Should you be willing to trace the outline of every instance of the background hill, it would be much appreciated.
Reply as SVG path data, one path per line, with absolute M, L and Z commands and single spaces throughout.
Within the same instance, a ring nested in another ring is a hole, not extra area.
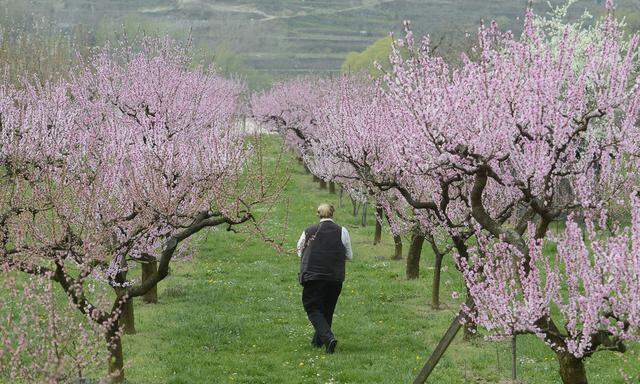
M 459 43 L 465 33 L 475 31 L 480 20 L 496 19 L 504 29 L 517 29 L 519 23 L 516 18 L 522 15 L 528 0 L 252 0 L 110 0 L 0 0 L 5 20 L 13 21 L 26 14 L 50 18 L 63 29 L 69 31 L 81 29 L 88 35 L 88 42 L 99 42 L 124 26 L 130 32 L 141 29 L 147 32 L 167 32 L 180 37 L 191 35 L 197 45 L 214 51 L 221 66 L 256 78 L 257 83 L 297 74 L 338 72 L 347 54 L 353 51 L 361 51 L 377 40 L 388 35 L 389 31 L 399 31 L 403 20 L 411 20 L 415 31 L 420 34 L 429 33 L 437 38 L 445 37 L 444 47 L 452 47 Z M 618 0 L 618 13 L 627 15 L 633 29 L 640 25 L 640 0 Z M 573 8 L 575 16 L 586 8 L 596 14 L 602 11 L 602 0 L 580 0 Z M 539 12 L 546 12 L 549 8 L 546 1 L 537 0 L 532 3 Z M 559 4 L 565 1 L 552 0 L 550 4 Z

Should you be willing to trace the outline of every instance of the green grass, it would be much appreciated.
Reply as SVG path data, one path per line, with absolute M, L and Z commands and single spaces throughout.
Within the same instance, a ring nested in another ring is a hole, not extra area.
M 329 356 L 309 346 L 312 331 L 301 305 L 301 288 L 296 281 L 299 260 L 292 252 L 300 232 L 315 221 L 314 212 L 318 202 L 331 202 L 339 206 L 338 197 L 320 189 L 295 161 L 291 165 L 292 178 L 269 223 L 273 232 L 285 231 L 287 253 L 278 252 L 251 235 L 217 231 L 209 231 L 194 260 L 174 262 L 171 275 L 159 285 L 159 304 L 149 305 L 136 301 L 136 335 L 126 336 L 124 341 L 128 383 L 248 383 L 407 383 L 412 381 L 454 316 L 458 303 L 450 298 L 453 290 L 461 291 L 461 282 L 450 258 L 446 259 L 442 297 L 446 309 L 435 311 L 429 308 L 433 256 L 427 246 L 423 249 L 420 280 L 408 281 L 404 279 L 404 261 L 391 261 L 393 242 L 388 232 L 384 232 L 382 245 L 373 247 L 373 217 L 370 210 L 369 226 L 361 229 L 358 218 L 352 217 L 349 199 L 337 212 L 336 221 L 350 229 L 354 249 L 354 261 L 347 264 L 347 278 L 336 312 L 334 331 L 339 341 L 337 354 Z M 459 334 L 430 378 L 430 383 L 493 383 L 506 381 L 510 374 L 508 344 L 482 341 L 464 342 Z M 550 350 L 535 337 L 519 337 L 518 371 L 524 383 L 558 383 L 557 364 Z M 591 383 L 624 383 L 618 369 L 638 375 L 638 347 L 634 346 L 626 356 L 600 352 L 586 362 Z M 405 240 L 405 253 L 409 243 Z

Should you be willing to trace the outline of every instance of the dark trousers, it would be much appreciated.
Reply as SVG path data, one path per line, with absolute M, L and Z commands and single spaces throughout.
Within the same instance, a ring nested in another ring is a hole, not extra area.
M 342 288 L 342 282 L 316 280 L 308 281 L 303 284 L 302 303 L 309 319 L 315 329 L 315 334 L 313 338 L 312 343 L 318 346 L 325 344 L 334 337 L 331 329 L 332 319 L 336 304 Z

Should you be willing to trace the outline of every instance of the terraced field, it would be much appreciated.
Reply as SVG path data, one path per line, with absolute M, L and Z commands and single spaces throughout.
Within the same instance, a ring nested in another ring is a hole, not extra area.
M 338 71 L 345 56 L 351 51 L 360 51 L 376 40 L 387 35 L 391 31 L 399 31 L 403 19 L 412 20 L 415 31 L 445 37 L 450 41 L 457 41 L 468 31 L 473 32 L 481 19 L 495 19 L 506 28 L 518 28 L 517 20 L 528 1 L 522 0 L 241 0 L 115 0 L 111 1 L 93 0 L 0 0 L 0 5 L 15 7 L 20 5 L 52 16 L 63 25 L 71 27 L 81 22 L 111 30 L 123 23 L 141 23 L 145 29 L 155 29 L 184 36 L 190 32 L 196 42 L 215 49 L 223 46 L 241 57 L 252 68 L 278 77 L 302 73 L 328 73 Z M 586 8 L 599 12 L 601 0 L 581 0 L 575 7 L 576 13 Z M 618 9 L 640 13 L 640 3 L 636 0 L 618 0 Z M 534 1 L 534 6 L 541 10 L 547 8 L 545 0 Z M 552 4 L 560 4 L 563 0 L 553 0 Z

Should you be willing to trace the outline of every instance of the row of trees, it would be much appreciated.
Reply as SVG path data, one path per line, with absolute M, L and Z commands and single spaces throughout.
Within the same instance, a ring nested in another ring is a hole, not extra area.
M 12 381 L 60 382 L 98 372 L 94 363 L 105 354 L 109 362 L 109 378 L 113 383 L 125 380 L 121 323 L 132 315 L 131 300 L 146 294 L 168 275 L 170 263 L 200 230 L 217 226 L 229 228 L 248 222 L 258 224 L 251 207 L 269 201 L 278 191 L 261 168 L 259 141 L 241 130 L 237 120 L 242 114 L 243 83 L 226 79 L 205 68 L 189 68 L 190 58 L 185 48 L 167 39 L 144 39 L 141 51 L 126 46 L 106 48 L 72 69 L 59 82 L 26 82 L 14 87 L 6 80 L 0 87 L 0 262 L 3 272 L 0 278 L 0 377 Z M 129 275 L 131 268 L 142 263 L 156 265 L 141 280 Z M 96 347 L 97 338 L 103 339 L 102 350 Z
M 278 84 L 268 91 L 254 95 L 251 104 L 253 117 L 258 121 L 281 133 L 286 144 L 303 163 L 306 169 L 323 185 L 337 184 L 351 197 L 352 201 L 365 203 L 372 202 L 375 207 L 376 223 L 376 230 L 373 241 L 374 245 L 380 243 L 382 224 L 385 219 L 389 223 L 392 231 L 395 245 L 394 259 L 402 259 L 402 235 L 413 234 L 407 257 L 407 278 L 414 279 L 419 276 L 419 261 L 423 243 L 426 236 L 438 252 L 440 252 L 431 233 L 425 234 L 416 221 L 419 211 L 414 211 L 411 206 L 392 192 L 372 189 L 361 181 L 351 165 L 316 143 L 327 138 L 315 136 L 322 133 L 317 129 L 316 113 L 332 114 L 336 112 L 328 109 L 336 106 L 326 106 L 326 98 L 340 92 L 340 83 L 328 79 L 302 78 Z M 360 90 L 363 95 L 368 91 L 364 82 L 357 85 L 365 88 Z M 439 298 L 436 292 L 433 303 L 436 308 L 439 304 Z M 344 97 L 359 97 L 354 95 L 344 95 Z
M 521 334 L 535 334 L 555 352 L 564 384 L 588 383 L 583 360 L 599 350 L 625 351 L 625 342 L 640 338 L 640 276 L 638 183 L 640 83 L 635 72 L 639 66 L 638 35 L 627 36 L 613 16 L 613 4 L 607 3 L 608 15 L 590 27 L 545 22 L 528 10 L 520 37 L 499 30 L 495 23 L 479 28 L 477 43 L 455 68 L 432 52 L 429 37 L 416 41 L 409 27 L 403 39 L 394 40 L 389 69 L 378 83 L 345 76 L 334 80 L 296 81 L 276 86 L 271 92 L 254 98 L 253 112 L 260 120 L 274 122 L 289 140 L 295 140 L 307 163 L 321 168 L 313 172 L 329 180 L 363 189 L 402 224 L 414 223 L 444 249 L 452 248 L 468 291 L 463 310 L 465 321 L 482 327 L 490 338 L 503 338 Z M 566 222 L 563 232 L 555 235 L 548 230 L 551 223 L 558 220 Z

